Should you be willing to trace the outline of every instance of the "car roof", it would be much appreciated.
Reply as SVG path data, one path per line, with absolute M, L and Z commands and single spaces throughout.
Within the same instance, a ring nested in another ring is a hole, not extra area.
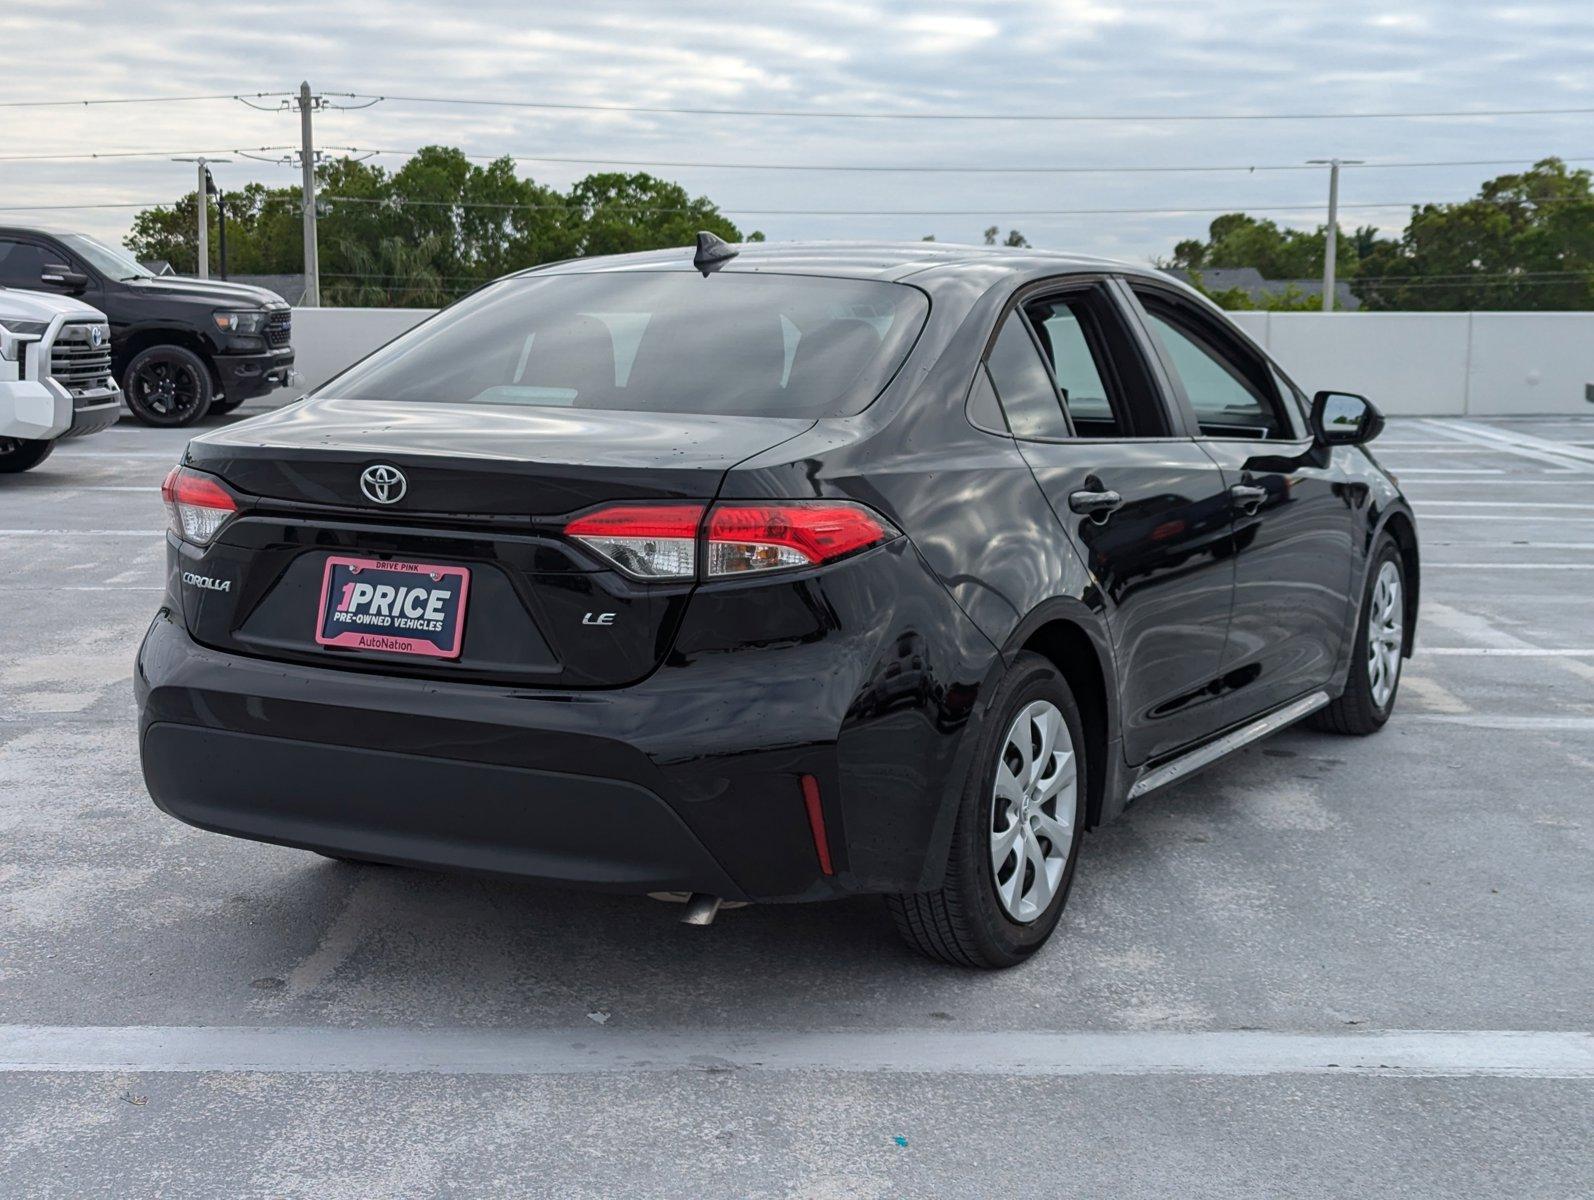
M 745 242 L 737 245 L 738 256 L 719 269 L 729 272 L 785 272 L 896 280 L 928 270 L 976 265 L 988 269 L 1006 270 L 1017 276 L 1103 272 L 1148 275 L 1157 273 L 1145 265 L 1099 257 L 1036 249 L 930 242 L 852 241 L 796 241 L 792 242 Z M 632 270 L 693 269 L 691 246 L 628 254 L 575 259 L 531 269 L 540 273 L 585 273 Z
M 39 234 L 49 236 L 62 236 L 76 231 L 67 228 L 44 225 L 25 225 L 7 224 L 0 226 L 0 234 Z

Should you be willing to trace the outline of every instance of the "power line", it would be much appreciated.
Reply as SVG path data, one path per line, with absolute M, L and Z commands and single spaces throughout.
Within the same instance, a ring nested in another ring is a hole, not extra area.
M 519 108 L 542 110 L 680 115 L 825 119 L 1059 122 L 1170 122 L 1316 120 L 1448 119 L 1585 114 L 1594 113 L 1594 107 L 1355 112 L 1214 113 L 1092 114 L 1077 113 L 905 112 L 689 107 L 485 99 L 355 92 L 350 97 L 389 102 Z
M 1271 164 L 1101 165 L 921 165 L 764 163 L 691 160 L 594 158 L 545 155 L 469 153 L 461 152 L 466 159 L 604 166 L 725 169 L 785 172 L 903 173 L 1080 174 L 1250 173 L 1318 171 L 1317 167 L 1304 163 Z M 292 151 L 298 147 L 286 145 L 196 150 L 132 150 L 0 155 L 1 162 L 90 160 L 145 157 L 162 158 L 183 154 L 247 154 Z M 1345 164 L 1345 169 L 1380 169 L 1514 166 L 1535 161 L 1527 156 L 1509 159 L 1419 160 Z M 421 150 L 340 146 L 322 148 L 326 153 L 416 156 Z M 1563 163 L 1594 162 L 1594 156 L 1554 156 Z
M 132 150 L 34 154 L 0 155 L 0 161 L 9 162 L 93 160 L 140 158 L 165 158 L 181 155 L 221 155 L 294 150 L 294 145 L 216 149 Z
M 797 164 L 648 159 L 639 160 L 541 155 L 464 153 L 465 159 L 499 160 L 603 166 L 727 169 L 790 172 L 1057 174 L 1110 174 L 1234 172 L 1238 173 L 1320 171 L 1318 167 L 1304 163 L 1274 164 L 1129 165 L 1125 166 L 1073 165 L 1066 166 L 1030 165 L 909 165 Z M 1491 160 L 1444 160 L 1373 162 L 1355 165 L 1370 168 L 1427 168 L 1519 165 L 1533 160 L 1522 158 Z M 371 154 L 416 156 L 420 150 L 375 149 L 341 146 L 341 150 Z M 1564 163 L 1594 162 L 1594 155 L 1574 157 L 1554 156 Z
M 1162 215 L 1307 211 L 1322 211 L 1321 202 L 1281 204 L 1239 203 L 1219 206 L 1115 207 L 1050 209 L 1020 209 L 998 206 L 979 209 L 774 209 L 716 206 L 714 211 L 723 215 L 758 216 L 882 217 L 901 216 L 965 216 L 1002 218 L 1095 215 Z M 580 206 L 569 202 L 552 204 L 479 202 L 398 197 L 360 197 L 323 193 L 321 199 L 331 202 L 397 207 L 434 207 L 454 209 L 517 211 L 578 211 Z M 1470 198 L 1456 201 L 1388 201 L 1341 204 L 1340 209 L 1409 209 L 1434 204 L 1544 205 L 1558 203 L 1588 203 L 1584 197 L 1550 197 L 1526 200 Z M 0 211 L 12 212 L 169 207 L 169 200 L 0 206 Z M 592 212 L 625 212 L 647 214 L 688 214 L 703 211 L 695 206 L 641 205 L 597 205 Z M 266 196 L 262 203 L 299 203 L 298 196 Z
M 196 101 L 260 99 L 287 96 L 287 92 L 258 92 L 191 95 L 43 100 L 0 101 L 0 108 L 89 106 L 196 102 Z

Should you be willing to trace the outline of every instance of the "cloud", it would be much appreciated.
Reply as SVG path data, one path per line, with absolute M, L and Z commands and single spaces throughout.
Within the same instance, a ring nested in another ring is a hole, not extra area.
M 1207 7 L 1153 0 L 1038 0 L 950 5 L 918 0 L 807 0 L 755 6 L 708 1 L 584 0 L 580 5 L 489 0 L 450 6 L 431 0 L 365 0 L 359 5 L 291 0 L 146 0 L 141 4 L 7 0 L 4 99 L 292 90 L 305 78 L 322 91 L 703 108 L 819 109 L 867 112 L 1184 113 L 1594 106 L 1594 32 L 1585 0 L 1500 6 L 1475 0 L 1228 1 Z M 659 169 L 773 237 L 921 237 L 971 241 L 988 224 L 1019 228 L 1038 244 L 1145 259 L 1204 229 L 1210 214 L 1018 215 L 1043 209 L 1251 208 L 1320 202 L 1326 183 L 1316 172 L 1056 174 L 781 173 L 707 166 L 714 162 L 1038 166 L 1298 163 L 1307 158 L 1534 160 L 1545 155 L 1590 153 L 1584 116 L 1436 121 L 1055 123 L 802 120 L 425 105 L 391 100 L 357 111 L 330 110 L 316 117 L 319 144 L 404 150 L 442 141 L 479 153 L 700 163 Z M 211 151 L 296 143 L 297 117 L 217 101 L 139 106 L 7 110 L 4 154 L 142 149 Z M 0 164 L 0 205 L 168 201 L 190 187 L 191 167 L 158 159 Z M 1404 203 L 1467 196 L 1494 169 L 1468 167 L 1347 173 L 1341 192 L 1346 208 L 1347 224 L 1367 218 L 1399 226 Z M 132 215 L 125 209 L 8 213 L 120 239 Z M 285 187 L 297 178 L 292 168 L 241 158 L 216 170 L 224 188 L 255 179 Z M 520 171 L 561 188 L 597 166 L 526 161 Z M 960 216 L 833 216 L 823 210 L 968 210 Z M 87 68 L 64 78 L 56 66 L 62 44 Z M 1322 220 L 1314 209 L 1268 213 L 1297 226 Z

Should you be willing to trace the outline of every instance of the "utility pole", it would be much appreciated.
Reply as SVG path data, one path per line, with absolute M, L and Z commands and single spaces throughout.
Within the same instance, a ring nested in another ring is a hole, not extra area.
M 197 278 L 209 279 L 208 198 L 209 194 L 216 191 L 208 169 L 209 162 L 230 162 L 226 159 L 212 160 L 201 156 L 175 158 L 171 161 L 195 163 L 197 168 L 196 202 L 197 220 Z
M 1338 158 L 1306 160 L 1313 165 L 1328 165 L 1330 169 L 1327 228 L 1325 238 L 1322 311 L 1333 312 L 1335 304 L 1337 244 L 1337 219 L 1339 176 L 1341 165 L 1359 165 L 1365 160 L 1343 160 Z
M 315 102 L 308 82 L 302 82 L 299 92 L 298 105 L 301 121 L 301 148 L 304 261 L 305 290 L 301 303 L 306 306 L 320 307 L 315 188 L 315 154 L 313 146 L 312 113 Z

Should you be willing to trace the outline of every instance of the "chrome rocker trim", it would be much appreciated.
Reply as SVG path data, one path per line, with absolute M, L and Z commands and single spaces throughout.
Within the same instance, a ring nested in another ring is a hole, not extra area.
M 1331 697 L 1325 692 L 1317 692 L 1287 704 L 1246 725 L 1183 754 L 1143 775 L 1130 789 L 1129 798 L 1134 799 L 1179 780 L 1239 749 L 1287 726 L 1330 703 Z

